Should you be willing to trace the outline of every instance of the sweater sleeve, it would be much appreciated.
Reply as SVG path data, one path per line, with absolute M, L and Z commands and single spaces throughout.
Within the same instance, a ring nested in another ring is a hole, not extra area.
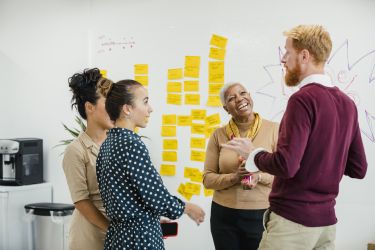
M 206 151 L 206 156 L 204 165 L 203 182 L 204 186 L 208 189 L 221 190 L 232 186 L 236 184 L 235 175 L 234 173 L 220 174 L 219 167 L 219 161 L 220 147 L 217 136 L 217 130 L 211 136 L 208 143 Z
M 272 130 L 272 141 L 271 148 L 272 152 L 275 152 L 276 150 L 278 140 L 279 128 L 279 124 L 276 124 L 276 122 Z M 267 186 L 271 187 L 274 179 L 274 176 L 265 172 L 261 172 L 261 179 L 260 183 Z
M 365 175 L 367 170 L 367 163 L 363 144 L 360 131 L 358 122 L 357 121 L 355 128 L 354 137 L 349 148 L 348 156 L 345 169 L 345 175 L 349 176 L 349 177 L 362 179 Z
M 258 168 L 263 171 L 282 178 L 292 178 L 298 172 L 300 165 L 307 143 L 311 128 L 311 121 L 308 109 L 305 103 L 296 96 L 292 96 L 289 100 L 287 106 L 283 119 L 281 122 L 276 152 L 270 153 L 263 151 L 255 155 L 254 162 Z

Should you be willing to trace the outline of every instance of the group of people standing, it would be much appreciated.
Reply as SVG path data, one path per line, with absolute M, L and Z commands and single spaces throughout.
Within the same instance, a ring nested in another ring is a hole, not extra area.
M 220 96 L 224 110 L 232 117 L 227 124 L 213 132 L 207 145 L 203 179 L 204 187 L 215 190 L 212 202 L 210 222 L 215 249 L 221 250 L 252 249 L 334 249 L 336 217 L 334 207 L 340 180 L 344 174 L 354 178 L 364 178 L 367 168 L 367 164 L 359 127 L 356 107 L 353 101 L 332 84 L 324 72 L 324 66 L 331 52 L 332 44 L 329 34 L 321 25 L 299 25 L 284 33 L 286 37 L 285 53 L 281 61 L 286 71 L 285 84 L 301 88 L 290 98 L 280 125 L 265 119 L 253 110 L 254 103 L 247 89 L 240 82 L 228 83 L 221 89 Z M 152 110 L 146 88 L 134 80 L 123 80 L 115 83 L 101 75 L 99 70 L 95 68 L 73 75 L 69 80 L 69 87 L 73 93 L 72 104 L 87 123 L 87 129 L 66 148 L 63 165 L 71 196 L 76 208 L 73 214 L 69 237 L 69 249 L 164 249 L 160 223 L 160 216 L 175 220 L 185 213 L 199 225 L 204 221 L 205 213 L 200 207 L 192 203 L 185 202 L 169 193 L 151 161 L 148 150 L 138 134 L 134 132 L 136 127 L 146 127 Z
M 198 206 L 192 203 L 182 201 L 168 192 L 150 159 L 148 151 L 141 139 L 134 131 L 136 127 L 145 127 L 152 109 L 148 101 L 147 89 L 134 80 L 124 80 L 114 83 L 110 80 L 103 77 L 98 69 L 94 68 L 74 75 L 69 79 L 69 85 L 73 93 L 72 103 L 77 109 L 82 118 L 87 121 L 87 129 L 78 136 L 67 148 L 64 155 L 63 166 L 73 202 L 76 208 L 73 215 L 69 237 L 69 249 L 164 249 L 160 226 L 160 215 L 175 220 L 185 213 L 199 225 L 204 219 L 205 212 Z

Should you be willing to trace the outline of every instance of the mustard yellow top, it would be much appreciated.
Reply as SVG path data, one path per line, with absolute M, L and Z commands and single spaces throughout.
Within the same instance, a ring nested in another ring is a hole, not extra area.
M 271 190 L 273 176 L 266 173 L 261 174 L 261 180 L 253 190 L 243 190 L 240 183 L 236 183 L 235 172 L 239 165 L 239 155 L 233 151 L 221 147 L 221 145 L 229 141 L 225 126 L 214 131 L 209 140 L 206 152 L 206 158 L 204 166 L 203 184 L 207 188 L 214 189 L 213 201 L 223 206 L 238 209 L 264 209 L 269 207 L 268 197 Z M 279 124 L 263 119 L 261 125 L 257 133 L 252 141 L 255 147 L 261 147 L 271 152 L 275 151 L 277 143 Z M 246 130 L 251 125 L 248 123 L 236 123 L 239 130 Z

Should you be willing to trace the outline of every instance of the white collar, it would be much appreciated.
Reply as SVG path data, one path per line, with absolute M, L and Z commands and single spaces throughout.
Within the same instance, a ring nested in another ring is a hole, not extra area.
M 306 85 L 311 83 L 315 83 L 320 84 L 327 87 L 334 87 L 331 80 L 329 76 L 322 74 L 311 74 L 303 79 L 298 85 L 298 88 L 301 88 Z

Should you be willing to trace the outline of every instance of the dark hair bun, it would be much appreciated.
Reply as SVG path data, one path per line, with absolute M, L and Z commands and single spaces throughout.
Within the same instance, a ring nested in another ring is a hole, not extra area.
M 81 73 L 77 73 L 70 77 L 68 81 L 71 90 L 73 94 L 72 99 L 72 107 L 75 106 L 82 118 L 87 119 L 84 106 L 86 101 L 95 104 L 98 97 L 96 90 L 98 81 L 102 76 L 98 68 L 93 68 L 91 69 L 86 69 Z
M 96 84 L 99 79 L 101 78 L 101 74 L 99 69 L 98 68 L 94 68 L 92 69 L 86 69 L 81 73 L 77 73 L 73 75 L 73 76 L 69 78 L 69 86 L 72 90 L 74 95 L 79 94 L 79 93 L 82 88 L 96 88 Z

